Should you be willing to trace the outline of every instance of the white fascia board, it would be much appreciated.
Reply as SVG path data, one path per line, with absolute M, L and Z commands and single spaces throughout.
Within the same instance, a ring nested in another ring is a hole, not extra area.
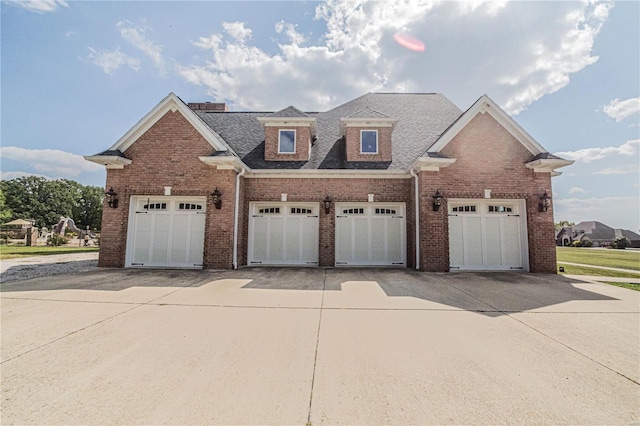
M 429 150 L 429 152 L 439 152 L 479 113 L 488 113 L 528 150 L 534 155 L 537 155 L 547 151 L 511 117 L 505 112 L 492 100 L 485 94 L 480 98 L 447 130 Z
M 555 169 L 573 164 L 574 162 L 573 160 L 553 159 L 538 159 L 525 164 L 526 167 L 538 173 L 559 173 Z
M 179 111 L 185 118 L 204 138 L 213 147 L 215 151 L 232 151 L 220 136 L 202 121 L 178 96 L 172 92 L 157 105 L 113 145 L 109 150 L 119 150 L 123 152 L 127 149 L 159 120 L 163 116 L 169 111 Z
M 316 126 L 316 117 L 257 117 L 258 121 L 265 127 L 310 127 L 312 135 L 314 135 L 317 133 Z
M 250 170 L 241 160 L 236 157 L 220 156 L 200 156 L 198 159 L 208 165 L 215 167 L 219 170 L 234 170 L 238 172 L 243 169 Z
M 384 170 L 363 172 L 362 170 L 345 170 L 341 169 L 323 170 L 290 170 L 286 171 L 282 170 L 262 169 L 253 169 L 243 177 L 250 178 L 282 178 L 299 179 L 306 178 L 327 179 L 331 178 L 354 179 L 409 179 L 411 176 L 408 171 L 392 171 Z
M 423 157 L 419 157 L 414 163 L 411 168 L 415 171 L 438 171 L 442 168 L 447 167 L 455 163 L 458 159 L 450 158 L 443 158 Z
M 123 157 L 117 156 L 94 155 L 92 156 L 84 156 L 85 161 L 86 160 L 100 165 L 104 165 L 107 169 L 123 169 L 127 165 L 131 164 L 132 160 Z

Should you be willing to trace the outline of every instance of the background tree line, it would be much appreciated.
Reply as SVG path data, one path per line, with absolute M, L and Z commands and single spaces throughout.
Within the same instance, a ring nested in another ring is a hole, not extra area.
M 104 189 L 96 186 L 86 186 L 72 180 L 65 179 L 55 180 L 48 180 L 42 177 L 30 176 L 0 181 L 0 224 L 16 219 L 34 219 L 37 227 L 45 227 L 50 228 L 59 221 L 60 217 L 71 217 L 78 228 L 84 229 L 88 224 L 93 231 L 101 229 L 102 208 Z

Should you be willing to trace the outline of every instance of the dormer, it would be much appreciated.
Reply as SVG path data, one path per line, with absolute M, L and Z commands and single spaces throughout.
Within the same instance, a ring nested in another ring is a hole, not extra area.
M 270 161 L 308 161 L 310 156 L 311 146 L 316 134 L 316 119 L 290 105 L 289 107 L 264 117 L 258 117 L 258 121 L 263 125 L 265 133 L 265 160 Z
M 342 135 L 345 139 L 347 161 L 352 162 L 360 161 L 383 162 L 387 162 L 392 161 L 392 133 L 397 120 L 382 113 L 367 107 L 347 117 L 341 118 L 341 129 Z

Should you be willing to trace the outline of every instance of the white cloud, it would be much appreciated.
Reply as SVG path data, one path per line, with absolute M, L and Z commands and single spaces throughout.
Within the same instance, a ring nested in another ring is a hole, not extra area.
M 569 194 L 583 193 L 587 193 L 586 192 L 583 188 L 579 187 L 573 187 L 569 190 Z
M 52 177 L 34 173 L 22 171 L 2 171 L 0 174 L 0 180 L 10 180 L 22 177 L 35 176 L 44 178 L 48 180 L 55 180 Z
M 102 170 L 102 166 L 87 161 L 80 155 L 75 154 L 59 150 L 45 149 L 29 149 L 13 146 L 4 146 L 0 148 L 0 157 L 4 160 L 11 160 L 23 162 L 27 162 L 36 172 L 61 177 L 69 176 L 74 177 L 79 175 L 83 172 L 92 172 Z
M 101 67 L 106 74 L 110 74 L 114 71 L 125 65 L 137 72 L 140 68 L 140 60 L 136 58 L 131 57 L 120 51 L 120 47 L 113 50 L 99 50 L 89 47 L 90 54 L 86 58 L 97 66 Z
M 42 14 L 43 13 L 54 12 L 60 7 L 69 8 L 68 2 L 61 0 L 7 0 L 8 3 L 14 5 L 21 7 L 31 12 Z
M 134 27 L 129 21 L 120 21 L 117 25 L 120 30 L 121 36 L 130 44 L 141 51 L 150 58 L 156 68 L 163 74 L 166 72 L 164 59 L 162 53 L 163 47 L 148 39 L 145 34 L 149 28 L 145 26 L 138 28 Z
M 609 105 L 604 106 L 603 109 L 604 113 L 613 118 L 618 122 L 623 120 L 639 112 L 640 112 L 640 97 L 632 98 L 621 101 L 617 98 L 611 101 Z
M 554 199 L 554 216 L 556 219 L 560 218 L 578 223 L 584 221 L 599 221 L 614 228 L 620 228 L 633 230 L 637 232 L 640 227 L 640 196 L 625 196 L 599 197 L 595 196 L 588 198 L 582 198 Z
M 638 154 L 638 145 L 640 145 L 640 139 L 630 140 L 626 142 L 618 147 L 590 148 L 582 149 L 575 151 L 559 152 L 555 155 L 572 160 L 587 163 L 597 160 L 599 160 L 611 155 L 619 155 L 632 156 Z
M 609 3 L 579 2 L 445 2 L 422 0 L 407 0 L 400 2 L 363 1 L 349 2 L 329 0 L 316 6 L 315 19 L 323 22 L 327 29 L 319 41 L 299 30 L 295 22 L 275 22 L 274 33 L 286 35 L 287 42 L 276 41 L 275 52 L 262 45 L 266 41 L 253 42 L 251 29 L 243 22 L 224 23 L 224 32 L 202 36 L 192 45 L 210 52 L 204 60 L 178 66 L 179 73 L 187 82 L 205 87 L 213 98 L 231 102 L 235 108 L 249 109 L 278 108 L 292 104 L 304 109 L 317 110 L 329 108 L 370 91 L 397 91 L 438 92 L 446 90 L 444 94 L 465 109 L 483 93 L 487 93 L 510 114 L 517 114 L 533 102 L 566 86 L 572 75 L 598 60 L 591 54 L 594 42 L 612 7 Z M 410 52 L 394 43 L 393 36 L 397 32 L 410 34 L 423 42 L 427 48 L 421 53 Z
M 597 171 L 592 174 L 596 175 L 618 175 L 635 173 L 638 174 L 640 170 L 640 165 L 633 165 L 629 166 L 625 166 L 612 168 L 605 168 Z
M 245 22 L 223 22 L 223 27 L 226 32 L 233 38 L 240 43 L 244 43 L 250 39 L 252 35 L 252 30 L 245 27 Z
M 287 36 L 292 44 L 299 45 L 305 41 L 305 37 L 295 29 L 298 26 L 284 21 L 281 21 L 275 24 L 275 30 L 278 34 L 283 33 Z

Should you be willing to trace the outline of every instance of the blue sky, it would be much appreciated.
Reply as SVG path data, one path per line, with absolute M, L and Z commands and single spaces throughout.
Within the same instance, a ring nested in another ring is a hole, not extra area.
M 399 2 L 239 2 L 106 2 L 44 1 L 2 1 L 1 6 L 1 168 L 3 180 L 31 174 L 104 186 L 105 170 L 82 159 L 82 155 L 94 154 L 108 148 L 171 91 L 187 102 L 208 101 L 227 102 L 232 110 L 275 110 L 291 105 L 310 111 L 326 110 L 368 92 L 441 92 L 464 110 L 485 92 L 548 150 L 576 162 L 553 180 L 555 218 L 573 221 L 594 220 L 636 231 L 640 230 L 640 31 L 640 2 L 438 2 L 414 0 Z M 425 43 L 424 51 L 414 52 L 394 42 L 393 34 L 407 33 Z

